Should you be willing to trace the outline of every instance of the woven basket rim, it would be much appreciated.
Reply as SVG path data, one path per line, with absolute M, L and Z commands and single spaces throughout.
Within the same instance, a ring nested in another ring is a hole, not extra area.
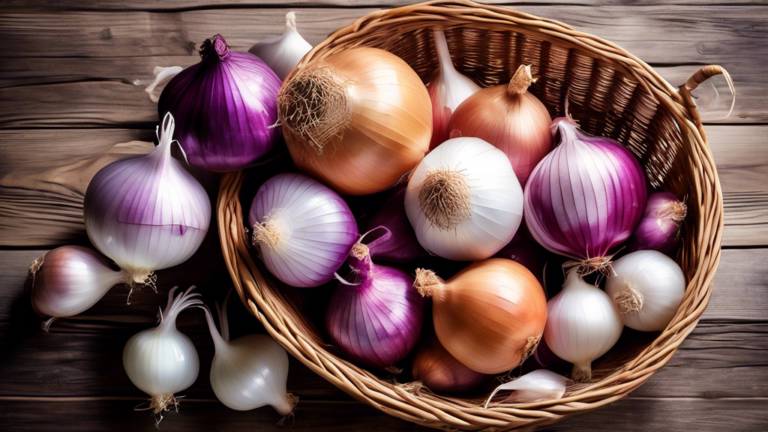
M 731 82 L 726 72 L 718 66 L 704 67 L 678 88 L 671 85 L 647 64 L 614 44 L 597 37 L 580 32 L 565 24 L 507 8 L 478 4 L 468 0 L 434 1 L 374 12 L 335 32 L 310 51 L 286 80 L 313 60 L 368 38 L 383 23 L 419 20 L 450 26 L 451 19 L 462 19 L 495 25 L 507 25 L 517 33 L 534 33 L 538 37 L 587 52 L 599 59 L 607 61 L 641 83 L 656 101 L 668 110 L 684 138 L 685 151 L 689 153 L 697 174 L 689 203 L 700 209 L 699 220 L 686 239 L 699 247 L 681 258 L 693 268 L 682 305 L 668 328 L 634 358 L 600 380 L 570 391 L 561 399 L 514 405 L 505 403 L 494 404 L 483 410 L 476 401 L 424 393 L 415 394 L 402 386 L 382 381 L 371 373 L 329 352 L 321 339 L 306 330 L 312 326 L 299 317 L 291 317 L 291 310 L 273 282 L 261 274 L 249 251 L 239 194 L 244 178 L 242 170 L 222 175 L 217 210 L 220 239 L 225 260 L 240 298 L 249 310 L 285 349 L 310 369 L 355 398 L 388 414 L 428 427 L 447 429 L 482 429 L 505 430 L 523 427 L 538 427 L 554 423 L 568 415 L 590 411 L 620 399 L 638 387 L 669 361 L 679 345 L 694 329 L 709 300 L 720 254 L 723 225 L 722 191 L 700 118 L 689 94 L 697 85 L 713 75 L 722 74 Z

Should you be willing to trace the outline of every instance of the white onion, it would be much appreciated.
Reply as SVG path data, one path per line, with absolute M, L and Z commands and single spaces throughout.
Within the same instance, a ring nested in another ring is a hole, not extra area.
M 572 378 L 578 382 L 585 382 L 591 380 L 591 363 L 613 347 L 622 333 L 623 325 L 618 309 L 610 297 L 596 286 L 586 283 L 578 273 L 576 267 L 569 271 L 562 291 L 550 300 L 547 305 L 547 321 L 544 333 L 544 337 L 549 348 L 559 357 L 574 364 Z
M 196 287 L 192 287 L 174 299 L 174 294 L 178 287 L 170 290 L 168 304 L 164 311 L 160 311 L 160 324 L 156 327 L 139 332 L 128 340 L 123 351 L 123 365 L 128 376 L 134 385 L 151 396 L 149 407 L 152 410 L 158 424 L 162 419 L 162 413 L 174 405 L 178 411 L 178 399 L 174 394 L 191 386 L 197 378 L 199 370 L 199 357 L 191 339 L 176 329 L 176 318 L 180 312 L 190 307 L 198 307 L 203 305 L 198 293 L 189 293 Z
M 157 103 L 166 85 L 179 73 L 184 69 L 179 66 L 166 67 L 158 66 L 154 68 L 153 72 L 155 76 L 155 81 L 145 88 L 145 90 L 148 94 L 152 102 Z
M 269 404 L 283 415 L 289 415 L 296 405 L 298 398 L 286 392 L 286 384 L 289 365 L 289 360 L 286 352 L 271 336 L 260 334 L 250 334 L 230 342 L 226 311 L 227 299 L 224 299 L 224 308 L 219 310 L 221 335 L 216 329 L 210 313 L 206 308 L 206 317 L 215 347 L 215 355 L 211 366 L 210 379 L 211 385 L 216 396 L 223 404 L 232 409 L 242 411 L 255 409 Z
M 211 205 L 207 194 L 200 183 L 170 154 L 175 123 L 172 115 L 168 114 L 164 117 L 162 134 L 158 133 L 159 144 L 154 151 L 144 156 L 118 161 L 105 167 L 94 176 L 89 185 L 84 199 L 84 219 L 89 238 L 97 249 L 117 263 L 120 268 L 130 275 L 134 284 L 148 284 L 153 286 L 153 271 L 179 265 L 192 256 L 203 241 L 210 223 Z
M 265 62 L 275 73 L 281 80 L 285 80 L 288 75 L 296 66 L 306 53 L 312 49 L 312 45 L 307 42 L 298 32 L 296 26 L 296 16 L 294 12 L 289 12 L 286 16 L 286 25 L 284 33 L 278 37 L 262 41 L 254 45 L 249 52 L 255 55 Z
M 523 192 L 509 160 L 502 151 L 481 139 L 464 137 L 449 140 L 437 147 L 422 160 L 409 180 L 405 200 L 406 213 L 421 245 L 431 253 L 448 259 L 464 261 L 475 261 L 489 258 L 511 241 L 521 222 L 523 215 Z
M 614 262 L 612 267 L 616 275 L 607 279 L 605 291 L 616 303 L 624 324 L 633 329 L 641 331 L 662 331 L 667 327 L 676 313 L 684 297 L 686 284 L 685 277 L 679 265 L 673 260 L 661 252 L 650 250 L 644 250 L 631 253 Z

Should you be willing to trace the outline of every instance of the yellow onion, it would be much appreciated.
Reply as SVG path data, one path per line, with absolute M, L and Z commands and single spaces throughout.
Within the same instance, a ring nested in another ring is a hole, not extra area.
M 520 184 L 524 186 L 527 179 L 540 160 L 553 149 L 553 145 L 550 127 L 552 120 L 545 106 L 533 95 L 527 91 L 533 80 L 529 66 L 521 65 L 508 85 L 501 85 L 481 90 L 468 97 L 455 111 L 447 128 L 451 133 L 450 137 L 475 137 L 480 138 L 499 148 L 509 157 Z
M 279 94 L 278 103 L 279 118 L 287 145 L 294 162 L 299 169 L 317 178 L 340 193 L 350 195 L 366 195 L 392 188 L 403 175 L 414 168 L 428 151 L 432 128 L 432 116 L 431 103 L 426 88 L 416 73 L 400 58 L 383 50 L 371 48 L 353 48 L 313 62 L 295 72 L 284 85 Z
M 433 271 L 418 269 L 414 285 L 423 296 L 431 296 L 433 300 L 433 322 L 438 339 L 448 352 L 470 369 L 483 374 L 496 374 L 515 368 L 533 353 L 543 333 L 547 317 L 547 304 L 543 289 L 533 274 L 518 262 L 501 258 L 493 258 L 473 263 L 444 283 Z
M 432 338 L 429 342 L 423 345 L 418 351 L 413 360 L 412 371 L 414 379 L 419 380 L 431 390 L 441 392 L 459 392 L 472 389 L 482 382 L 484 375 L 474 371 L 465 366 L 454 357 L 442 346 L 437 338 Z

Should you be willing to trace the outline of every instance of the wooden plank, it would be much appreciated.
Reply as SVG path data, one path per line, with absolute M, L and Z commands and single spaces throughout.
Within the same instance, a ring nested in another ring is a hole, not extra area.
M 694 399 L 645 399 L 629 397 L 587 414 L 570 417 L 545 429 L 549 431 L 572 431 L 619 430 L 629 432 L 645 432 L 652 429 L 673 432 L 705 431 L 755 432 L 764 430 L 766 399 L 740 399 L 718 400 Z M 65 425 L 83 430 L 108 430 L 116 432 L 143 430 L 154 430 L 154 422 L 149 412 L 133 412 L 133 408 L 143 400 L 138 398 L 122 399 L 63 398 L 38 400 L 33 398 L 28 400 L 1 400 L 4 408 L 0 413 L 0 428 L 13 431 L 58 432 Z M 300 402 L 294 419 L 288 421 L 290 431 L 312 431 L 366 430 L 372 432 L 397 430 L 426 432 L 431 430 L 384 414 L 371 407 L 354 402 Z M 281 418 L 271 407 L 245 412 L 233 411 L 214 401 L 184 399 L 181 404 L 179 413 L 167 412 L 160 428 L 166 432 L 199 430 L 254 431 L 285 431 L 287 427 L 276 424 Z
M 158 272 L 160 295 L 145 291 L 135 294 L 132 306 L 125 305 L 125 289 L 118 287 L 112 290 L 94 307 L 80 316 L 55 322 L 50 334 L 38 330 L 41 319 L 34 315 L 23 291 L 29 284 L 26 269 L 31 262 L 46 251 L 0 251 L 0 382 L 0 397 L 25 396 L 48 397 L 60 396 L 75 397 L 97 396 L 136 397 L 140 395 L 120 367 L 122 349 L 130 336 L 155 324 L 157 307 L 165 303 L 165 293 L 174 284 L 185 286 L 196 283 L 208 304 L 223 298 L 229 279 L 220 256 L 210 243 L 189 261 L 178 268 Z M 724 250 L 710 303 L 699 325 L 678 350 L 671 362 L 633 395 L 637 397 L 688 397 L 701 398 L 768 397 L 768 366 L 764 361 L 768 352 L 768 274 L 744 271 L 768 260 L 768 249 Z M 342 392 L 320 378 L 298 362 L 292 361 L 288 389 L 304 399 L 347 399 Z M 194 311 L 181 315 L 178 328 L 192 338 L 201 357 L 201 365 L 210 364 L 213 348 L 201 313 Z M 228 306 L 233 337 L 264 330 L 234 298 Z M 188 393 L 194 397 L 212 398 L 206 366 Z
M 146 152 L 153 147 L 138 140 L 152 140 L 155 131 L 119 129 L 56 129 L 52 130 L 12 130 L 0 131 L 0 245 L 13 246 L 51 246 L 86 241 L 82 219 L 82 198 L 90 178 L 99 168 L 116 159 Z M 724 193 L 726 222 L 723 244 L 727 246 L 745 246 L 768 245 L 768 147 L 763 143 L 768 130 L 768 126 L 712 126 L 707 128 L 710 144 L 717 164 Z M 209 179 L 209 189 L 213 197 L 216 193 L 215 180 Z

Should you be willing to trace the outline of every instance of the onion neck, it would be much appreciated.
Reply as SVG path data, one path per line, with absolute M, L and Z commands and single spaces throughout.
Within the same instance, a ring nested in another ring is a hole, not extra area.
M 590 382 L 592 374 L 591 365 L 589 362 L 584 365 L 574 364 L 572 375 L 572 379 L 576 382 L 581 383 Z
M 230 51 L 228 46 L 224 39 L 221 35 L 217 34 L 211 38 L 204 41 L 201 46 L 199 53 L 203 60 L 216 59 L 223 61 L 228 59 L 230 55 Z
M 291 31 L 297 31 L 296 22 L 296 17 L 295 13 L 293 11 L 286 13 L 286 33 L 290 32 Z
M 433 225 L 443 230 L 452 230 L 462 222 L 471 218 L 472 205 L 471 198 L 474 194 L 467 178 L 463 173 L 454 171 L 449 168 L 438 168 L 428 172 L 420 188 L 419 195 L 420 206 L 427 220 Z
M 204 310 L 207 323 L 209 330 L 214 343 L 215 349 L 215 353 L 218 355 L 229 349 L 230 345 L 221 335 L 216 328 L 212 315 L 210 311 L 206 306 L 202 309 Z M 222 327 L 225 325 L 225 321 L 223 320 L 221 321 L 222 329 L 223 333 L 225 329 Z
M 144 269 L 122 269 L 120 273 L 123 281 L 129 288 L 129 293 L 127 299 L 127 304 L 130 305 L 132 300 L 133 293 L 147 287 L 151 288 L 157 294 L 157 277 L 152 270 Z
M 512 78 L 507 88 L 507 93 L 511 96 L 519 96 L 525 94 L 528 90 L 532 83 L 536 82 L 531 73 L 531 65 L 521 65 Z
M 431 297 L 435 294 L 437 290 L 442 289 L 443 284 L 443 280 L 436 275 L 433 271 L 420 268 L 416 270 L 416 277 L 413 285 L 423 297 Z
M 433 33 L 433 37 L 436 51 L 441 70 L 440 72 L 443 76 L 448 75 L 453 75 L 457 74 L 451 58 L 444 32 L 436 29 Z
M 348 259 L 348 263 L 352 269 L 352 271 L 361 275 L 368 275 L 373 271 L 374 265 L 372 261 L 369 248 L 364 244 L 358 242 L 353 245 Z
M 287 416 L 292 414 L 298 402 L 299 398 L 291 393 L 286 393 L 288 394 L 279 395 L 275 401 L 270 404 L 280 415 Z

